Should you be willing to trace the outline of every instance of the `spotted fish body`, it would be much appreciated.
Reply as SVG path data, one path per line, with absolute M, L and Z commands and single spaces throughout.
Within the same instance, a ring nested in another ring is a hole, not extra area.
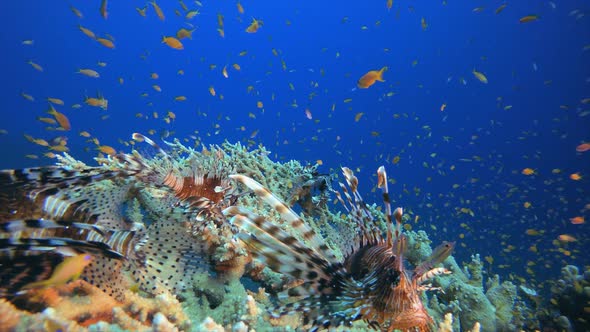
M 440 262 L 450 255 L 450 250 L 439 252 L 417 271 L 409 271 L 405 269 L 404 253 L 407 240 L 401 232 L 402 209 L 398 208 L 392 214 L 389 200 L 385 170 L 379 169 L 379 185 L 383 191 L 388 230 L 384 234 L 381 230 L 379 221 L 372 216 L 357 190 L 358 181 L 349 168 L 342 168 L 349 188 L 341 184 L 346 202 L 339 193 L 336 197 L 344 204 L 350 218 L 358 227 L 357 236 L 349 248 L 343 248 L 346 253 L 343 260 L 338 260 L 318 234 L 268 190 L 252 179 L 241 175 L 230 176 L 254 192 L 258 197 L 274 208 L 300 238 L 296 238 L 263 217 L 255 215 L 243 208 L 231 207 L 223 211 L 233 223 L 243 231 L 239 236 L 248 245 L 253 255 L 276 272 L 285 274 L 299 280 L 299 287 L 288 290 L 288 294 L 301 296 L 300 300 L 278 306 L 275 310 L 276 315 L 299 312 L 303 315 L 304 325 L 312 331 L 337 326 L 351 326 L 355 320 L 365 320 L 373 328 L 385 331 L 430 331 L 433 322 L 421 302 L 420 292 L 428 288 L 419 284 L 435 275 L 448 272 L 442 268 L 429 271 L 424 269 Z M 395 228 L 391 225 L 395 217 Z
M 0 296 L 15 296 L 24 285 L 47 279 L 58 264 L 68 257 L 90 252 L 94 258 L 85 269 L 81 277 L 121 301 L 131 281 L 154 296 L 165 291 L 176 293 L 185 289 L 193 274 L 208 268 L 208 264 L 203 257 L 203 246 L 192 241 L 184 225 L 163 220 L 158 220 L 147 226 L 131 222 L 123 216 L 124 203 L 136 193 L 135 177 L 140 169 L 135 163 L 133 168 L 122 170 L 109 170 L 93 168 L 73 171 L 60 167 L 53 167 L 0 171 L 0 268 Z M 130 278 L 124 275 L 124 271 L 134 271 Z

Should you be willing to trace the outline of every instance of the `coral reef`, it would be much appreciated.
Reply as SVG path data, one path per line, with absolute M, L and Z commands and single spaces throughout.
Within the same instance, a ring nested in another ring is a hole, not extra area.
M 112 331 L 126 330 L 141 331 L 171 331 L 186 330 L 190 328 L 191 322 L 183 310 L 180 303 L 171 294 L 162 294 L 152 298 L 146 298 L 129 291 L 125 297 L 125 302 L 120 303 L 95 287 L 81 280 L 61 286 L 36 290 L 24 298 L 14 300 L 14 305 L 0 298 L 0 331 L 21 330 L 35 331 L 50 330 L 83 331 L 89 330 Z M 40 308 L 41 312 L 36 312 L 30 308 Z M 27 310 L 17 308 L 19 307 L 27 308 Z
M 103 169 L 114 171 L 123 169 L 134 177 L 103 181 L 93 187 L 102 191 L 122 191 L 116 196 L 125 208 L 119 213 L 131 232 L 137 232 L 162 220 L 177 225 L 185 239 L 203 248 L 202 260 L 210 264 L 210 270 L 199 270 L 182 282 L 187 285 L 186 290 L 172 292 L 168 286 L 153 294 L 130 283 L 123 288 L 124 297 L 114 299 L 81 279 L 63 286 L 36 290 L 9 302 L 0 298 L 0 330 L 23 330 L 25 326 L 31 326 L 32 330 L 61 329 L 71 331 L 114 331 L 123 329 L 145 331 L 205 330 L 210 331 L 287 331 L 302 327 L 304 323 L 300 314 L 271 317 L 267 313 L 275 304 L 277 294 L 299 282 L 272 271 L 252 258 L 244 244 L 236 238 L 237 231 L 222 212 L 227 206 L 234 205 L 246 208 L 254 214 L 264 216 L 301 242 L 308 244 L 308 240 L 285 223 L 279 213 L 249 193 L 237 194 L 233 182 L 225 178 L 234 173 L 243 174 L 259 182 L 290 207 L 296 206 L 301 209 L 300 218 L 322 238 L 337 260 L 341 260 L 354 237 L 356 225 L 347 214 L 341 213 L 329 202 L 334 199 L 331 182 L 336 176 L 320 174 L 315 166 L 306 166 L 296 161 L 281 163 L 269 159 L 270 152 L 261 146 L 251 151 L 242 145 L 226 143 L 197 151 L 176 141 L 169 143 L 165 156 L 159 150 L 155 157 L 147 158 L 136 152 L 130 155 L 97 159 Z M 422 301 L 441 331 L 475 331 L 481 323 L 481 331 L 510 331 L 539 328 L 532 311 L 536 304 L 535 289 L 500 280 L 498 276 L 486 276 L 478 255 L 461 268 L 451 255 L 440 265 L 453 273 L 431 279 L 433 291 L 421 295 Z M 582 274 L 572 266 L 564 269 L 562 278 L 552 289 L 556 307 L 550 320 L 563 329 L 575 326 L 588 327 L 587 311 L 571 305 L 589 300 L 589 271 Z M 406 259 L 415 268 L 432 254 L 431 242 L 424 230 L 404 232 L 407 239 Z M 199 177 L 206 178 L 209 171 L 220 179 L 215 186 L 204 191 L 188 190 L 186 186 L 170 182 L 171 176 L 196 185 L 201 184 Z M 91 168 L 66 154 L 59 157 L 59 166 L 70 171 L 83 171 Z M 376 203 L 364 207 L 374 216 L 377 227 L 384 231 L 386 217 Z M 362 331 L 370 329 L 366 322 L 358 321 L 345 331 Z M 148 234 L 150 239 L 156 238 L 157 232 Z
M 562 268 L 560 278 L 552 283 L 550 288 L 551 298 L 548 308 L 544 309 L 540 315 L 543 322 L 544 326 L 560 331 L 590 331 L 590 269 L 587 267 L 582 273 L 577 266 L 567 265 Z

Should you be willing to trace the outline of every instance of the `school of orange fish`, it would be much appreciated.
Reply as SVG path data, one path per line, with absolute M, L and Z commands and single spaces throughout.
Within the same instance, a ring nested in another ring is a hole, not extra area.
M 564 165 L 560 168 L 545 168 L 542 162 L 544 157 L 539 151 L 526 151 L 521 168 L 505 170 L 497 151 L 475 153 L 469 149 L 463 159 L 449 160 L 435 151 L 426 155 L 425 161 L 419 163 L 413 153 L 415 146 L 453 144 L 453 136 L 443 136 L 440 143 L 432 143 L 434 130 L 414 112 L 392 110 L 391 121 L 421 124 L 421 130 L 396 149 L 370 156 L 347 149 L 342 142 L 346 132 L 339 133 L 328 121 L 342 110 L 341 117 L 349 116 L 350 126 L 368 120 L 370 110 L 353 111 L 353 107 L 360 108 L 353 97 L 331 102 L 327 110 L 314 109 L 310 101 L 329 94 L 322 87 L 321 79 L 329 75 L 323 67 L 307 85 L 290 83 L 282 90 L 267 92 L 253 81 L 243 84 L 251 104 L 243 108 L 247 119 L 237 127 L 228 128 L 235 113 L 216 111 L 220 104 L 197 108 L 196 117 L 205 125 L 199 126 L 194 113 L 160 109 L 152 94 L 165 96 L 177 105 L 191 102 L 208 94 L 218 102 L 230 101 L 236 94 L 221 83 L 211 83 L 199 96 L 168 91 L 169 85 L 160 76 L 200 75 L 205 80 L 209 74 L 195 73 L 189 62 L 180 63 L 175 73 L 162 73 L 148 64 L 143 78 L 128 77 L 123 73 L 109 73 L 109 62 L 97 59 L 95 64 L 76 69 L 72 75 L 79 75 L 91 80 L 110 80 L 109 84 L 122 86 L 141 79 L 144 84 L 138 96 L 145 107 L 134 114 L 137 120 L 147 120 L 150 135 L 172 136 L 174 121 L 193 121 L 198 129 L 183 140 L 198 145 L 228 131 L 244 132 L 245 141 L 252 147 L 262 142 L 261 133 L 267 138 L 275 135 L 277 147 L 298 143 L 304 144 L 316 164 L 322 165 L 321 153 L 312 152 L 314 142 L 328 143 L 342 160 L 356 162 L 358 171 L 365 169 L 364 160 L 384 161 L 394 167 L 406 164 L 420 167 L 430 172 L 424 183 L 435 182 L 435 178 L 465 171 L 464 180 L 451 183 L 448 193 L 426 193 L 424 188 L 404 186 L 399 197 L 424 196 L 423 202 L 416 206 L 424 215 L 433 214 L 449 219 L 436 224 L 427 223 L 433 230 L 445 232 L 450 222 L 464 230 L 457 235 L 464 250 L 468 250 L 470 240 L 491 244 L 501 243 L 502 251 L 485 253 L 488 271 L 499 271 L 525 266 L 521 274 L 506 272 L 513 278 L 541 284 L 543 280 L 538 274 L 545 269 L 556 269 L 585 255 L 589 240 L 570 226 L 587 227 L 585 221 L 590 210 L 587 189 L 588 164 Z M 179 0 L 173 4 L 152 2 L 135 9 L 138 17 L 152 22 L 173 20 L 179 24 L 176 32 L 161 31 L 160 36 L 151 36 L 157 46 L 169 48 L 171 52 L 188 52 L 208 45 L 193 45 L 196 34 L 211 33 L 205 26 L 214 20 L 218 38 L 228 39 L 240 34 L 268 38 L 271 52 L 275 60 L 261 78 L 261 82 L 277 70 L 287 73 L 302 69 L 287 65 L 288 54 L 274 45 L 271 35 L 259 36 L 263 31 L 271 32 L 272 27 L 254 13 L 248 13 L 246 4 L 237 1 L 234 12 L 212 12 L 204 2 Z M 42 149 L 26 155 L 29 159 L 54 158 L 55 154 L 70 151 L 68 132 L 75 130 L 87 143 L 86 150 L 99 155 L 116 155 L 121 146 L 133 146 L 135 141 L 122 139 L 104 145 L 97 136 L 106 138 L 108 133 L 92 132 L 89 124 L 76 121 L 78 110 L 98 110 L 101 120 L 110 121 L 119 112 L 130 112 L 125 105 L 109 103 L 110 98 L 103 90 L 93 95 L 80 94 L 79 100 L 65 100 L 57 96 L 43 96 L 47 103 L 44 113 L 35 118 L 52 133 L 56 131 L 61 134 L 51 138 L 23 133 L 25 139 Z M 84 18 L 99 15 L 106 22 L 117 15 L 112 2 L 102 0 L 93 13 L 83 12 L 72 4 L 72 24 L 77 23 L 80 40 L 97 42 L 97 46 L 117 51 L 122 41 L 116 40 L 117 31 L 107 32 L 108 24 L 86 25 Z M 355 89 L 374 89 L 381 84 L 378 99 L 390 101 L 398 93 L 395 70 L 386 64 L 370 66 L 360 64 L 346 76 Z M 241 49 L 223 60 L 195 59 L 206 66 L 211 74 L 229 80 L 240 80 L 244 71 L 251 70 L 260 51 Z M 256 120 L 273 112 L 280 118 L 282 112 L 300 112 L 301 122 L 285 124 L 287 130 L 258 128 Z M 502 127 L 502 122 L 491 120 L 488 127 L 460 128 L 471 135 L 467 145 L 476 145 L 482 137 L 491 136 Z M 589 115 L 590 99 L 582 96 L 573 104 L 560 104 L 560 110 L 571 113 L 570 117 L 584 119 Z M 458 80 L 465 86 L 469 80 L 489 87 L 491 74 L 479 67 L 468 70 Z M 511 9 L 509 3 L 502 3 L 492 10 L 482 7 L 473 8 L 473 15 L 504 15 Z M 590 137 L 567 149 L 582 160 L 590 154 Z M 42 55 L 22 61 L 40 75 L 49 75 Z M 293 133 L 308 120 L 317 127 L 317 134 L 310 137 L 289 136 L 289 131 Z M 539 24 L 543 21 L 541 15 L 524 13 L 514 22 L 515 26 Z M 360 140 L 367 144 L 383 145 L 383 132 L 374 129 Z M 552 199 L 537 202 L 531 193 L 539 185 L 545 185 Z M 534 140 L 538 133 L 531 129 L 523 129 L 520 136 L 507 138 L 511 142 Z M 506 193 L 493 197 L 477 194 L 481 188 L 489 189 L 495 185 L 501 186 Z M 428 17 L 419 17 L 415 27 L 427 32 L 433 28 Z M 433 111 L 449 114 L 454 106 L 441 99 Z M 510 112 L 514 106 L 501 96 L 497 98 L 497 109 Z M 420 226 L 427 216 L 419 215 L 408 209 L 414 222 L 405 227 Z M 514 234 L 506 220 L 526 225 L 524 233 Z M 334 53 L 332 60 L 344 57 L 340 51 L 326 48 L 319 51 L 319 56 Z M 285 100 L 285 92 L 310 91 L 307 96 Z M 399 4 L 386 0 L 384 11 L 400 13 Z M 35 103 L 40 99 L 25 89 L 20 94 L 25 100 Z M 560 193 L 572 185 L 580 197 L 566 197 Z M 493 179 L 483 184 L 477 173 L 484 168 Z M 374 25 L 360 23 L 360 30 L 378 29 L 382 23 L 379 19 Z M 44 36 L 22 40 L 22 47 L 35 47 L 35 40 Z M 574 202 L 578 210 L 561 210 L 558 205 Z M 284 23 L 288 27 L 299 24 L 295 15 Z M 145 50 L 139 57 L 147 63 L 151 50 Z M 569 14 L 579 20 L 583 12 L 575 10 Z M 344 16 L 342 24 L 359 24 Z M 527 252 L 527 258 L 523 260 L 513 253 Z M 509 176 L 515 182 L 495 181 Z M 421 63 L 416 58 L 410 65 L 415 68 Z M 230 30 L 225 16 L 232 17 Z M 3 126 L 1 133 L 6 134 L 11 129 Z M 321 121 L 316 114 L 328 113 Z M 545 215 L 538 213 L 540 207 L 544 207 Z M 487 235 L 481 235 L 482 228 L 488 230 Z M 387 54 L 393 50 L 386 48 L 381 51 Z M 585 45 L 583 51 L 590 49 L 590 45 Z M 410 6 L 407 11 L 415 13 Z

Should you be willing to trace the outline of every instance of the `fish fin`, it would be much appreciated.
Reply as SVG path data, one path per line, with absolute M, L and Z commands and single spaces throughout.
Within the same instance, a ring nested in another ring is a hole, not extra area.
M 0 232 L 13 233 L 24 231 L 30 228 L 37 229 L 69 228 L 84 229 L 84 230 L 97 232 L 99 235 L 104 236 L 105 230 L 103 227 L 92 224 L 81 223 L 64 220 L 33 219 L 20 219 L 16 220 L 11 220 L 0 223 Z
M 375 277 L 374 273 L 370 274 L 362 280 L 358 281 L 354 280 L 341 270 L 334 272 L 333 278 L 330 284 L 331 289 L 330 292 L 312 294 L 300 300 L 290 303 L 275 306 L 274 311 L 274 316 L 286 315 L 298 312 L 302 313 L 304 325 L 311 324 L 310 332 L 320 329 L 335 328 L 341 326 L 350 327 L 355 320 L 362 319 L 363 313 L 370 309 L 371 304 L 369 296 L 367 295 L 368 291 L 374 283 Z
M 52 188 L 66 188 L 72 186 L 80 185 L 84 186 L 94 182 L 117 177 L 133 175 L 125 170 L 107 170 L 97 167 L 90 167 L 80 170 L 69 170 L 64 167 L 56 166 L 47 166 L 42 167 L 4 170 L 0 171 L 0 187 L 3 191 L 7 188 L 11 188 L 23 186 L 28 189 L 36 189 L 40 190 Z
M 127 261 L 119 260 L 101 256 L 95 256 L 91 262 L 85 268 L 81 275 L 82 279 L 98 288 L 111 297 L 120 302 L 122 302 L 125 298 L 125 290 L 128 289 L 128 278 L 123 273 L 124 268 L 127 264 Z
M 292 210 L 271 193 L 268 189 L 264 187 L 259 183 L 252 179 L 243 175 L 236 174 L 228 176 L 242 183 L 250 189 L 261 199 L 276 210 L 280 215 L 282 219 L 288 223 L 288 226 L 292 228 L 295 233 L 302 235 L 304 241 L 308 243 L 313 251 L 315 251 L 318 256 L 327 261 L 336 261 L 337 259 L 334 253 L 320 236 L 309 226 Z M 276 228 L 272 223 L 265 223 L 265 225 Z
M 194 274 L 208 270 L 209 266 L 205 259 L 205 252 L 207 248 L 205 242 L 200 242 L 190 235 L 182 224 L 177 222 L 161 221 L 149 226 L 147 230 L 147 239 L 136 251 L 136 258 L 130 258 L 133 277 L 141 289 L 155 295 L 159 294 L 167 290 L 175 294 L 187 289 Z
M 17 251 L 31 251 L 48 252 L 56 250 L 62 250 L 68 248 L 73 250 L 76 252 L 84 252 L 116 259 L 122 259 L 123 255 L 119 252 L 115 251 L 108 245 L 102 242 L 96 241 L 75 240 L 70 238 L 60 238 L 55 237 L 51 238 L 0 238 L 0 253 L 9 253 Z
M 3 269 L 0 269 L 0 298 L 6 297 L 10 298 L 21 294 L 21 290 L 25 285 L 46 280 L 51 277 L 54 269 L 64 260 L 64 256 L 60 254 L 52 252 L 37 254 L 32 253 L 26 254 L 22 251 L 8 255 L 0 252 L 0 265 Z
M 316 287 L 324 280 L 328 279 L 327 272 L 328 262 L 318 256 L 292 236 L 277 227 L 262 217 L 257 217 L 252 219 L 239 214 L 231 218 L 230 222 L 249 234 L 241 233 L 237 236 L 247 244 L 250 249 L 253 256 L 276 272 L 286 274 L 296 279 L 305 279 L 311 281 L 303 286 L 307 290 L 301 294 L 306 294 Z

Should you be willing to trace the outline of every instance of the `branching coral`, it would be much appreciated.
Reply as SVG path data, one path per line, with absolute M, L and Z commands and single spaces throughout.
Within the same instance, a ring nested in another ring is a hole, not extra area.
M 171 330 L 173 324 L 178 329 L 186 329 L 190 327 L 190 321 L 183 311 L 179 302 L 172 296 L 168 294 L 163 294 L 153 298 L 145 298 L 133 293 L 128 292 L 123 303 L 118 302 L 93 286 L 80 280 L 63 286 L 37 290 L 24 302 L 19 304 L 28 307 L 44 307 L 49 308 L 40 313 L 32 313 L 25 310 L 19 310 L 4 300 L 0 300 L 0 330 L 5 331 L 16 329 L 26 326 L 32 330 L 53 330 L 82 331 L 87 327 L 92 330 L 94 324 L 113 324 L 123 329 L 141 331 L 148 331 L 157 326 L 159 330 Z

